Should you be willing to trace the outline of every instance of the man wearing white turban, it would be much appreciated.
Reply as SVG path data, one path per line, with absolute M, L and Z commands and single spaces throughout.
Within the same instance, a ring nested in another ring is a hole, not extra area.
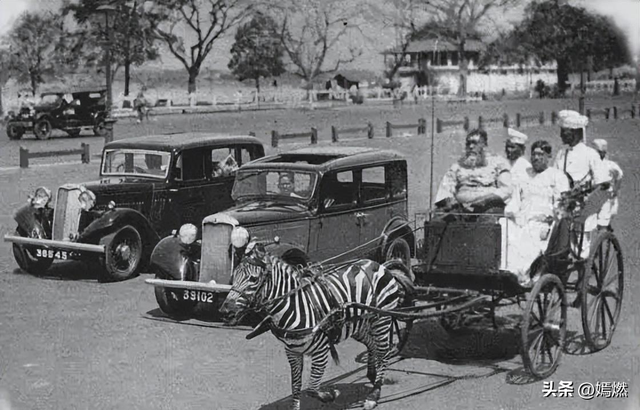
M 623 175 L 623 171 L 617 163 L 607 158 L 606 157 L 608 149 L 606 140 L 602 139 L 594 139 L 593 144 L 609 173 L 612 183 L 611 187 L 609 189 L 609 198 L 603 206 L 598 214 L 598 228 L 611 230 L 611 221 L 618 211 L 618 195 Z
M 525 145 L 528 139 L 527 135 L 512 128 L 505 128 L 507 139 L 505 145 L 505 153 L 508 161 L 511 166 L 510 171 L 512 179 L 512 183 L 515 185 L 520 181 L 526 179 L 527 175 L 527 169 L 531 168 L 531 164 L 524 156 L 526 150 Z

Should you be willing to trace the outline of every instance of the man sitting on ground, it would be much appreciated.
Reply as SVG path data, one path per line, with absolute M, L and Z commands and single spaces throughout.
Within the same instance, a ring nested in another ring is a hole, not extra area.
M 487 134 L 483 129 L 473 130 L 467 135 L 465 153 L 457 162 L 452 165 L 443 178 L 435 199 L 435 206 L 440 210 L 446 212 L 457 209 L 477 213 L 502 213 L 506 200 L 511 196 L 511 183 L 510 164 L 503 158 L 487 152 Z

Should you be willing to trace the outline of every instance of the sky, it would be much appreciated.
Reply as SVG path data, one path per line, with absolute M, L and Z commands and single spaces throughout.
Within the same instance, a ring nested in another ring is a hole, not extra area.
M 570 0 L 571 4 L 584 7 L 594 12 L 613 17 L 620 28 L 626 33 L 630 40 L 631 50 L 633 55 L 640 58 L 640 0 Z M 379 53 L 383 50 L 394 46 L 394 33 L 391 28 L 383 29 L 379 27 L 364 27 L 366 38 L 356 38 L 350 39 L 362 46 L 363 54 L 348 68 L 368 67 L 366 68 L 381 71 L 383 60 Z M 54 10 L 59 7 L 60 0 L 0 0 L 0 36 L 6 33 L 19 15 L 25 11 Z M 216 46 L 205 64 L 212 68 L 225 70 L 228 60 L 228 51 L 231 46 L 232 40 L 231 35 Z M 171 68 L 181 68 L 176 59 L 167 53 L 162 59 L 161 65 Z M 518 19 L 518 11 L 521 7 L 504 19 L 513 21 Z

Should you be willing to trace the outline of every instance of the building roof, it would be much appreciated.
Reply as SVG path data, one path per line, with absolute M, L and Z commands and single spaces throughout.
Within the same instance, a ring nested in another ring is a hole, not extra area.
M 403 156 L 395 151 L 361 147 L 306 147 L 261 158 L 243 166 L 243 169 L 250 168 L 258 169 L 271 168 L 295 169 L 322 172 L 330 171 L 335 169 L 382 163 L 399 160 L 404 160 Z
M 456 44 L 448 40 L 440 39 L 421 39 L 410 42 L 405 53 L 415 53 L 439 51 L 457 51 L 458 49 Z M 465 51 L 472 52 L 482 51 L 486 49 L 486 45 L 480 41 L 475 39 L 468 39 L 465 44 Z M 401 47 L 396 47 L 396 48 L 384 51 L 382 54 L 401 54 L 402 52 Z
M 258 139 L 252 136 L 220 134 L 205 132 L 184 132 L 186 133 L 165 134 L 131 138 L 113 141 L 105 145 L 104 149 L 143 149 L 163 151 L 169 151 L 179 149 L 194 148 L 208 146 L 234 144 L 253 144 L 262 145 Z

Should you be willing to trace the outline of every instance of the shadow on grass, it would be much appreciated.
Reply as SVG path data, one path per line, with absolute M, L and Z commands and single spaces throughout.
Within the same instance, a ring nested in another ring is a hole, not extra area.
M 58 262 L 54 262 L 45 273 L 39 274 L 34 274 L 24 271 L 19 268 L 13 269 L 13 274 L 18 275 L 24 275 L 31 276 L 47 280 L 72 281 L 96 281 L 100 280 L 100 274 L 98 270 L 83 262 L 79 261 L 62 261 Z

